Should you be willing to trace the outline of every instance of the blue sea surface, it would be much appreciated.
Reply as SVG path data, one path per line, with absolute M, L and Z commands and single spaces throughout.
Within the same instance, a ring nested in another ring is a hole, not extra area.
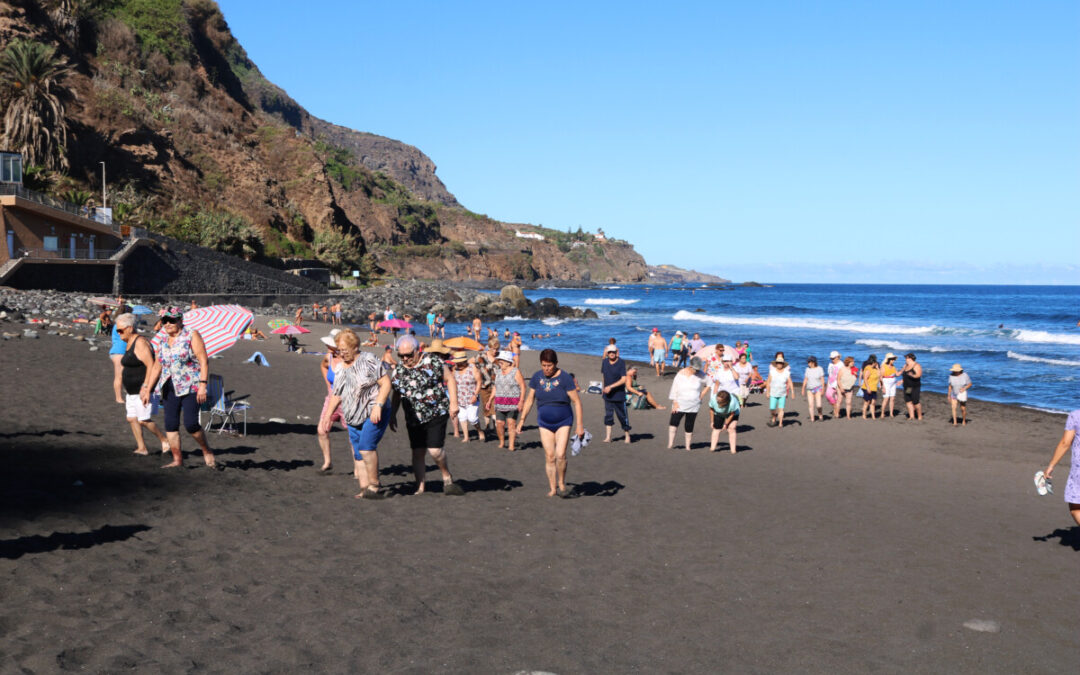
M 854 357 L 859 364 L 870 354 L 897 353 L 915 352 L 924 369 L 924 390 L 945 392 L 950 366 L 959 362 L 975 382 L 971 397 L 1062 412 L 1080 408 L 1080 286 L 849 285 L 829 284 L 780 284 L 770 287 L 713 287 L 693 285 L 612 285 L 588 289 L 539 289 L 525 292 L 531 300 L 552 296 L 562 304 L 595 310 L 600 319 L 531 321 L 510 317 L 494 324 L 502 335 L 503 328 L 521 332 L 526 348 L 600 354 L 610 337 L 616 337 L 624 358 L 647 361 L 647 337 L 654 326 L 669 340 L 675 330 L 700 334 L 707 343 L 749 341 L 756 363 L 767 363 L 776 351 L 784 351 L 799 381 L 808 355 L 815 355 L 823 365 L 831 349 Z M 447 336 L 464 334 L 464 324 L 447 324 Z

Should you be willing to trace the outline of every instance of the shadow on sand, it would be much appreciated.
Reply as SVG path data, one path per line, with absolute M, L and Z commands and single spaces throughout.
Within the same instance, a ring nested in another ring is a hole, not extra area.
M 1033 541 L 1046 542 L 1052 539 L 1059 539 L 1059 544 L 1063 546 L 1070 547 L 1075 551 L 1080 551 L 1080 526 L 1067 529 L 1059 528 L 1046 535 L 1033 537 Z
M 16 559 L 26 554 L 45 553 L 62 549 L 67 550 L 86 549 L 98 545 L 126 540 L 141 532 L 148 531 L 151 527 L 144 525 L 131 525 L 115 526 L 105 525 L 100 528 L 86 532 L 55 532 L 47 536 L 35 535 L 0 541 L 0 559 Z

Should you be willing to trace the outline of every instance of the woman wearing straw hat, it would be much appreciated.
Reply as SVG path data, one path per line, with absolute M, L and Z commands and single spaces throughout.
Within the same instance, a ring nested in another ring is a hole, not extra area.
M 783 352 L 777 352 L 769 370 L 769 374 L 766 381 L 766 389 L 770 398 L 770 420 L 766 426 L 782 428 L 783 424 L 785 403 L 788 395 L 793 395 L 794 391 L 791 376 L 791 372 L 786 363 Z
M 483 443 L 486 439 L 484 431 L 479 424 L 479 393 L 481 377 L 476 367 L 469 363 L 465 350 L 457 350 L 452 353 L 451 363 L 452 371 L 457 387 L 458 416 L 450 421 L 454 426 L 455 436 L 460 424 L 462 443 L 469 443 L 469 424 L 476 426 L 478 433 L 478 440 Z
M 948 394 L 951 408 L 952 422 L 953 426 L 957 426 L 957 404 L 961 410 L 961 425 L 966 427 L 966 404 L 968 396 L 967 392 L 972 386 L 972 382 L 969 375 L 965 372 L 960 363 L 955 363 L 950 370 L 950 376 L 948 382 Z
M 346 425 L 340 409 L 335 409 L 327 416 L 327 409 L 331 401 L 336 372 L 342 365 L 342 360 L 338 352 L 335 339 L 341 330 L 335 329 L 330 331 L 330 335 L 320 338 L 321 342 L 326 346 L 328 351 L 320 363 L 322 377 L 327 386 L 327 391 L 319 418 L 319 424 L 317 428 L 318 441 L 323 457 L 323 465 L 318 471 L 322 474 L 329 474 L 332 469 L 331 449 L 329 433 L 335 422 Z

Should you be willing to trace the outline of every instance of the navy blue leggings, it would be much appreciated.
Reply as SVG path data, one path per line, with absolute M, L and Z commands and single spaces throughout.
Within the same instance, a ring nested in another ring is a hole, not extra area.
M 164 427 L 166 432 L 178 432 L 180 425 L 180 413 L 183 409 L 184 429 L 193 434 L 201 429 L 198 416 L 199 405 L 197 401 L 197 392 L 193 391 L 183 396 L 177 396 L 171 377 L 162 387 L 162 405 L 164 412 Z

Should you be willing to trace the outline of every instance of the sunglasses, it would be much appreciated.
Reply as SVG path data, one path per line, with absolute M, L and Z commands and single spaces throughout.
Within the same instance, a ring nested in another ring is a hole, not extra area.
M 419 353 L 415 351 L 406 353 L 397 352 L 398 357 L 404 360 L 408 360 L 411 359 Z
M 161 320 L 163 324 L 174 324 L 180 322 L 180 317 L 163 317 Z

